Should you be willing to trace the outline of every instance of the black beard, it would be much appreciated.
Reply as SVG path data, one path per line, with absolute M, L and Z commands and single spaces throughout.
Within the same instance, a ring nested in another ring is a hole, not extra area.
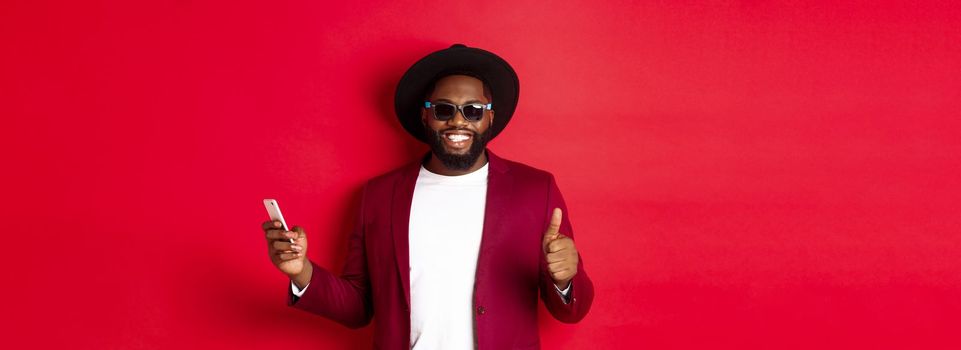
M 479 157 L 484 152 L 491 130 L 490 127 L 481 134 L 473 132 L 472 143 L 466 154 L 461 155 L 453 154 L 446 152 L 443 143 L 443 132 L 458 129 L 448 129 L 439 133 L 428 127 L 426 128 L 430 147 L 433 153 L 442 163 L 448 169 L 461 171 L 466 170 L 473 166 Z

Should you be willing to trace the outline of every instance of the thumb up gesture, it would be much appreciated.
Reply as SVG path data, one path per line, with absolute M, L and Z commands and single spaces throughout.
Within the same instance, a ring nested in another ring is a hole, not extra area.
M 550 224 L 543 236 L 543 250 L 545 254 L 548 270 L 552 277 L 556 286 L 561 289 L 567 288 L 570 282 L 576 273 L 579 260 L 578 252 L 572 239 L 559 232 L 562 220 L 562 210 L 556 207 L 553 211 Z

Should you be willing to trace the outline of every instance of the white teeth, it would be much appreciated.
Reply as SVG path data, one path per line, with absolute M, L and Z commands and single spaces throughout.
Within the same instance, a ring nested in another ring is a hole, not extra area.
M 460 142 L 469 139 L 468 135 L 455 134 L 451 134 L 447 136 L 448 139 L 454 142 Z

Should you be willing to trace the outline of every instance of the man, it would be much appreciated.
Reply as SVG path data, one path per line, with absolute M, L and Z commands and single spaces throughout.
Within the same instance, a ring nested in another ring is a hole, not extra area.
M 277 221 L 264 223 L 271 261 L 291 279 L 289 305 L 333 319 L 351 328 L 362 327 L 375 318 L 374 348 L 384 349 L 538 349 L 537 304 L 538 292 L 550 313 L 561 322 L 576 323 L 587 314 L 593 299 L 593 284 L 588 277 L 574 243 L 571 225 L 563 214 L 567 208 L 551 173 L 497 157 L 484 146 L 504 129 L 515 108 L 519 91 L 517 75 L 507 62 L 490 52 L 458 44 L 430 54 L 413 65 L 400 80 L 395 97 L 395 109 L 402 126 L 415 137 L 430 145 L 431 152 L 421 160 L 370 180 L 364 188 L 356 223 L 349 240 L 349 252 L 343 274 L 339 277 L 306 259 L 307 239 L 301 227 L 285 232 Z

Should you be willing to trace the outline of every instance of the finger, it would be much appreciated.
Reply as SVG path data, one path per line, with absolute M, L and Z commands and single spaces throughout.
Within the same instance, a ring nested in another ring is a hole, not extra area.
M 283 227 L 279 220 L 275 220 L 273 221 L 267 221 L 262 224 L 263 231 L 264 230 L 266 230 L 275 228 L 279 228 Z
M 292 238 L 296 239 L 299 239 L 303 237 L 305 237 L 305 233 L 302 227 L 298 226 L 294 226 L 291 231 L 296 233 L 296 236 Z
M 297 252 L 304 253 L 308 248 L 308 246 L 305 238 L 299 238 L 294 240 L 294 242 L 292 246 L 298 248 Z
M 282 240 L 286 241 L 289 239 L 297 237 L 297 232 L 288 231 L 272 229 L 273 230 L 268 230 L 266 234 L 266 238 L 270 240 Z
M 284 252 L 302 252 L 304 248 L 300 245 L 296 244 L 292 244 L 287 241 L 282 240 L 278 240 L 273 242 L 272 247 L 276 250 Z
M 302 257 L 302 253 L 278 253 L 278 256 L 280 260 L 285 261 L 293 260 Z
M 281 240 L 276 240 L 271 243 L 271 248 L 277 251 L 278 251 L 284 252 L 292 250 L 290 248 L 291 244 L 288 242 Z
M 573 277 L 573 274 L 569 271 L 571 270 L 562 270 L 564 271 L 552 272 L 551 275 L 555 280 L 556 281 L 563 281 Z
M 548 228 L 545 232 L 545 238 L 549 237 L 550 240 L 553 240 L 557 235 L 559 231 L 562 220 L 562 212 L 560 208 L 554 208 L 550 221 Z
M 547 252 L 550 253 L 559 252 L 573 247 L 573 241 L 568 238 L 564 237 L 559 238 L 554 240 L 548 243 Z
M 554 263 L 559 261 L 563 261 L 567 259 L 567 254 L 564 254 L 564 252 L 553 252 L 555 253 L 551 253 L 547 254 L 546 259 L 549 264 Z
M 552 272 L 560 271 L 562 270 L 569 269 L 569 267 L 566 267 L 569 263 L 565 260 L 555 262 L 551 263 L 548 264 L 548 270 Z
M 265 236 L 268 240 L 272 240 L 279 239 L 283 237 L 285 231 L 281 229 L 269 229 L 265 231 Z
M 301 236 L 294 238 L 294 244 L 304 246 L 306 246 L 307 242 L 306 237 L 304 236 Z

